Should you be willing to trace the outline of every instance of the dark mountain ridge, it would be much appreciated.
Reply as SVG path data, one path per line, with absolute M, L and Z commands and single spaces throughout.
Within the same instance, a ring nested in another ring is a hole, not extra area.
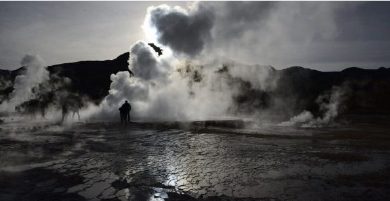
M 321 109 L 317 102 L 318 97 L 323 94 L 329 92 L 336 86 L 343 87 L 347 98 L 343 100 L 343 105 L 342 109 L 344 113 L 383 113 L 390 114 L 390 68 L 366 69 L 354 67 L 347 68 L 339 72 L 323 72 L 298 66 L 295 66 L 280 70 L 274 70 L 273 73 L 278 76 L 277 87 L 272 91 L 261 91 L 253 89 L 248 83 L 240 83 L 244 86 L 243 91 L 236 99 L 240 112 L 248 112 L 253 111 L 253 107 L 258 108 L 273 108 L 275 112 L 286 113 L 287 110 L 292 115 L 304 110 L 308 110 L 313 112 L 317 112 Z M 128 67 L 129 53 L 127 52 L 112 60 L 98 61 L 84 61 L 54 65 L 46 67 L 52 76 L 65 77 L 71 79 L 71 91 L 87 97 L 98 104 L 108 93 L 111 84 L 110 75 L 122 71 L 129 71 Z M 24 67 L 12 71 L 6 70 L 0 70 L 0 101 L 8 98 L 13 89 L 13 84 L 15 77 L 23 72 Z M 275 105 L 278 99 L 288 100 L 289 104 Z
M 110 75 L 116 73 L 120 71 L 129 71 L 128 66 L 129 53 L 125 53 L 112 60 L 98 61 L 83 61 L 72 63 L 67 63 L 56 65 L 50 66 L 47 68 L 50 74 L 56 74 L 61 77 L 66 77 L 71 79 L 72 83 L 72 89 L 76 92 L 81 94 L 86 95 L 93 100 L 100 100 L 106 96 L 111 84 Z
M 332 87 L 341 87 L 343 95 L 344 101 L 342 109 L 344 113 L 390 113 L 390 68 L 386 68 L 382 67 L 377 69 L 365 69 L 354 67 L 350 67 L 338 72 L 323 72 L 310 69 L 300 68 L 288 68 L 280 71 L 280 79 L 278 83 L 278 89 L 281 93 L 284 92 L 289 93 L 290 97 L 295 97 L 296 101 L 301 102 L 299 109 L 304 109 L 313 110 L 313 107 L 318 107 L 318 104 L 315 103 L 318 96 L 324 93 L 324 92 L 332 90 Z
M 71 81 L 71 91 L 84 95 L 97 102 L 107 95 L 111 82 L 110 75 L 122 71 L 129 71 L 128 66 L 129 53 L 127 52 L 112 60 L 96 61 L 82 61 L 70 63 L 67 63 L 49 66 L 47 68 L 51 76 L 68 77 Z M 0 86 L 0 93 L 4 98 L 8 98 L 13 89 L 13 84 L 16 76 L 21 74 L 26 67 L 22 67 L 14 71 L 4 70 L 0 70 L 0 80 L 7 81 L 8 85 L 4 84 Z

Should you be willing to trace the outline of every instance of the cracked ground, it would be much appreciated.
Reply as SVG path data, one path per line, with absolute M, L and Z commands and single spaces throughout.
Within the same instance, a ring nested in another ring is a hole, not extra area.
M 5 201 L 102 200 L 163 201 L 178 200 L 313 200 L 390 200 L 390 128 L 373 125 L 359 125 L 348 127 L 305 129 L 272 127 L 251 129 L 231 127 L 213 122 L 210 127 L 198 122 L 189 126 L 167 125 L 160 123 L 133 123 L 126 126 L 114 123 L 80 123 L 68 126 L 62 126 L 46 123 L 24 123 L 15 121 L 2 124 L 0 132 L 0 200 Z

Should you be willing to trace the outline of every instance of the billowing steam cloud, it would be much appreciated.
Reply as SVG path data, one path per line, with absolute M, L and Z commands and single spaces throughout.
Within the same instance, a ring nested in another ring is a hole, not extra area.
M 252 66 L 233 63 L 226 64 L 224 67 L 219 64 L 200 64 L 195 62 L 175 60 L 175 58 L 157 57 L 151 48 L 144 42 L 138 42 L 132 46 L 130 53 L 129 69 L 135 73 L 132 77 L 129 72 L 119 72 L 111 77 L 112 82 L 109 93 L 101 105 L 101 111 L 106 118 L 110 113 L 113 118 L 117 118 L 118 108 L 127 99 L 132 105 L 132 117 L 139 120 L 193 120 L 216 119 L 226 118 L 233 115 L 237 109 L 235 105 L 235 97 L 240 95 L 243 86 L 245 82 L 250 83 L 248 87 L 257 90 L 272 90 L 275 84 L 271 78 L 275 69 L 268 66 Z M 249 68 L 249 72 L 244 70 Z
M 6 101 L 1 104 L 0 107 L 1 110 L 11 112 L 15 110 L 15 106 L 29 99 L 34 98 L 32 89 L 37 86 L 41 83 L 49 79 L 49 74 L 45 67 L 43 59 L 37 55 L 27 55 L 22 59 L 21 63 L 26 69 L 24 74 L 19 75 L 15 78 L 14 89 L 12 93 L 9 101 Z
M 333 50 L 323 44 L 328 41 L 332 42 L 339 32 L 337 18 L 345 6 L 340 2 L 201 2 L 203 6 L 211 8 L 214 12 L 215 22 L 211 32 L 212 38 L 208 47 L 212 47 L 204 51 L 209 55 L 217 56 L 247 63 L 257 63 L 282 67 L 286 67 L 294 65 L 302 65 L 327 60 L 324 55 L 337 57 L 330 53 Z
M 290 36 L 285 36 L 284 29 L 281 25 L 291 26 L 289 20 L 295 15 L 282 4 L 264 2 L 266 3 L 223 3 L 196 3 L 188 9 L 163 5 L 149 8 L 145 19 L 144 28 L 151 34 L 155 36 L 155 40 L 170 50 L 175 54 L 159 58 L 145 42 L 139 42 L 132 46 L 130 53 L 129 69 L 134 72 L 134 78 L 127 72 L 121 72 L 111 76 L 112 84 L 108 95 L 104 100 L 102 106 L 104 114 L 116 114 L 117 107 L 126 100 L 130 101 L 133 106 L 132 114 L 137 118 L 144 119 L 179 120 L 222 118 L 232 115 L 237 115 L 237 111 L 251 111 L 267 107 L 270 101 L 269 95 L 276 88 L 278 77 L 273 66 L 245 65 L 230 61 L 226 62 L 210 57 L 217 56 L 221 53 L 229 55 L 234 48 L 234 55 L 241 55 L 237 51 L 247 53 L 251 44 L 243 44 L 239 42 L 253 43 L 261 45 L 258 49 L 266 48 L 283 38 L 288 38 L 285 44 L 289 45 L 289 41 L 297 41 L 304 42 L 313 39 L 314 35 L 324 37 L 334 31 L 330 29 L 332 22 L 327 20 L 321 21 L 328 31 L 307 29 L 314 32 L 308 32 L 307 38 L 296 34 L 293 28 Z M 310 112 L 305 112 L 281 125 L 293 125 L 297 122 L 307 125 L 315 125 L 331 121 L 337 114 L 338 104 L 336 95 L 331 95 L 328 103 L 320 103 L 324 115 L 316 119 Z M 325 6 L 293 4 L 297 10 L 316 10 L 307 14 L 315 18 L 322 19 L 322 9 L 326 13 L 333 11 L 330 6 Z M 183 61 L 181 55 L 195 57 L 204 51 L 208 52 L 207 56 L 198 57 L 200 61 Z M 283 11 L 283 16 L 277 16 L 272 12 L 276 10 Z M 273 52 L 262 52 L 257 55 L 263 57 Z M 274 105 L 283 103 L 278 99 Z M 272 26 L 272 22 L 276 22 L 277 27 Z M 276 33 L 267 33 L 271 30 Z
M 100 106 L 100 112 L 104 114 L 105 117 L 110 116 L 114 118 L 116 117 L 118 106 L 126 100 L 130 101 L 133 106 L 133 114 L 135 113 L 137 117 L 145 113 L 149 106 L 151 90 L 158 87 L 165 82 L 167 73 L 166 72 L 166 68 L 161 61 L 156 58 L 153 51 L 146 43 L 139 41 L 133 45 L 130 51 L 129 65 L 129 69 L 133 72 L 135 76 L 131 78 L 131 74 L 127 71 L 119 72 L 110 76 L 111 82 L 109 93 L 105 98 Z
M 149 8 L 145 22 L 145 26 L 149 26 L 155 29 L 157 33 L 157 39 L 159 43 L 169 47 L 177 53 L 182 53 L 189 56 L 194 56 L 200 53 L 210 38 L 214 20 L 214 15 L 210 8 L 202 5 L 203 4 L 195 4 L 192 8 L 188 10 L 177 7 L 171 7 L 164 5 Z
M 284 126 L 290 126 L 313 127 L 319 127 L 330 124 L 338 115 L 340 111 L 340 107 L 346 94 L 346 88 L 345 90 L 346 85 L 341 86 L 334 86 L 330 93 L 326 93 L 319 96 L 316 102 L 319 104 L 322 115 L 316 118 L 314 116 L 310 111 L 304 111 L 296 116 L 293 117 L 288 121 L 280 123 L 279 125 Z
M 132 105 L 132 113 L 133 119 L 146 120 L 193 120 L 218 119 L 242 115 L 253 115 L 278 104 L 286 104 L 279 100 L 272 100 L 272 94 L 277 87 L 278 75 L 273 67 L 262 65 L 246 65 L 235 62 L 230 59 L 226 62 L 226 57 L 248 62 L 254 61 L 247 57 L 265 58 L 263 64 L 272 63 L 273 59 L 278 59 L 288 61 L 288 54 L 281 50 L 296 44 L 308 44 L 315 38 L 325 39 L 333 36 L 335 29 L 332 19 L 324 17 L 336 9 L 328 4 L 304 4 L 294 3 L 290 5 L 295 8 L 289 9 L 288 4 L 282 4 L 269 2 L 253 3 L 215 3 L 203 2 L 194 4 L 188 8 L 172 7 L 164 5 L 149 8 L 144 23 L 145 33 L 153 36 L 150 41 L 162 46 L 164 53 L 160 58 L 147 43 L 139 41 L 130 48 L 129 68 L 134 74 L 124 71 L 111 75 L 111 84 L 109 93 L 98 107 L 97 113 L 105 117 L 110 116 L 117 119 L 119 106 L 127 99 Z M 316 118 L 311 112 L 305 111 L 280 125 L 291 125 L 315 126 L 328 123 L 334 119 L 338 113 L 342 93 L 335 88 L 331 93 L 319 97 L 318 102 L 322 114 Z M 46 70 L 33 59 L 27 57 L 24 62 L 30 66 L 25 78 L 17 77 L 14 94 L 21 93 L 13 96 L 22 98 L 19 103 L 31 98 L 31 89 L 48 78 Z M 303 21 L 298 28 L 291 20 L 297 18 Z M 297 34 L 299 30 L 306 30 L 306 35 Z M 294 12 L 296 10 L 304 12 L 303 16 Z M 60 100 L 56 107 L 63 104 Z M 170 51 L 174 54 L 165 54 Z M 29 80 L 34 75 L 33 80 Z
M 273 59 L 289 61 L 289 55 L 297 53 L 285 47 L 292 47 L 297 48 L 296 44 L 303 44 L 299 49 L 306 50 L 303 46 L 308 45 L 316 38 L 325 39 L 333 36 L 336 30 L 332 18 L 326 17 L 337 9 L 330 4 L 302 4 L 298 3 L 284 4 L 270 2 L 216 3 L 194 3 L 190 8 L 171 7 L 164 5 L 149 8 L 144 23 L 144 28 L 152 41 L 162 46 L 165 53 L 170 51 L 174 54 L 164 54 L 160 57 L 144 42 L 137 42 L 130 49 L 129 69 L 134 73 L 134 77 L 128 72 L 119 72 L 111 76 L 111 84 L 109 93 L 99 107 L 100 114 L 117 118 L 118 108 L 126 99 L 132 104 L 132 113 L 133 119 L 144 120 L 176 120 L 217 119 L 240 115 L 261 113 L 266 114 L 272 113 L 272 107 L 277 108 L 279 104 L 287 104 L 282 100 L 276 99 L 272 100 L 272 94 L 277 86 L 278 76 L 273 67 L 269 66 L 239 64 L 231 60 L 221 61 L 220 59 L 232 56 L 232 58 L 251 62 L 263 57 L 265 63 L 273 63 Z M 320 106 L 321 115 L 316 116 L 307 110 L 279 125 L 286 126 L 318 126 L 331 122 L 338 114 L 342 92 L 336 87 L 332 92 L 319 97 L 317 102 Z M 292 22 L 295 18 L 303 21 L 297 24 Z M 303 29 L 305 34 L 301 34 Z
M 155 56 L 153 51 L 145 42 L 137 42 L 131 49 L 129 67 L 134 73 L 134 78 L 127 72 L 119 72 L 111 77 L 112 82 L 109 94 L 104 100 L 101 105 L 102 111 L 105 115 L 110 114 L 117 114 L 118 105 L 122 104 L 125 100 L 129 100 L 133 106 L 132 115 L 138 119 L 172 120 L 199 119 L 207 118 L 211 116 L 220 116 L 226 112 L 230 104 L 232 89 L 221 79 L 216 79 L 217 74 L 210 70 L 201 73 L 201 68 L 198 66 L 181 63 L 174 64 L 165 60 L 159 59 Z M 195 73 L 198 77 L 194 78 Z
M 149 8 L 145 20 L 144 26 L 146 34 L 153 35 L 152 40 L 168 47 L 178 54 L 183 53 L 189 56 L 194 56 L 205 52 L 203 59 L 226 58 L 245 63 L 255 63 L 276 65 L 280 67 L 287 67 L 293 65 L 299 65 L 330 60 L 323 55 L 332 55 L 333 48 L 329 49 L 323 42 L 333 43 L 340 33 L 337 18 L 348 5 L 338 2 L 217 2 L 201 2 L 194 4 L 188 8 L 174 7 L 163 5 Z
M 159 62 L 155 56 L 154 52 L 152 52 L 150 48 L 146 43 L 142 42 L 138 42 L 131 48 L 130 55 L 130 64 L 131 62 L 130 70 L 132 70 L 137 76 L 137 77 L 141 78 L 145 80 L 150 80 L 162 78 L 166 72 L 167 69 L 165 69 L 163 64 Z
M 14 93 L 10 102 L 13 106 L 32 98 L 52 103 L 52 107 L 58 109 L 65 105 L 67 99 L 72 99 L 81 106 L 88 105 L 88 115 L 101 115 L 118 119 L 118 108 L 126 99 L 132 104 L 132 119 L 143 120 L 199 120 L 254 116 L 258 119 L 278 113 L 285 120 L 299 112 L 304 111 L 279 125 L 284 126 L 295 126 L 314 127 L 330 123 L 337 117 L 344 95 L 344 87 L 334 87 L 332 91 L 318 97 L 319 115 L 314 111 L 307 111 L 301 108 L 294 110 L 294 104 L 299 105 L 287 92 L 290 86 L 279 87 L 278 78 L 280 74 L 270 65 L 249 65 L 240 63 L 280 64 L 280 63 L 296 64 L 294 58 L 312 54 L 313 45 L 318 40 L 324 41 L 334 37 L 338 30 L 333 16 L 340 8 L 339 4 L 304 2 L 228 2 L 224 3 L 200 2 L 187 8 L 171 7 L 164 5 L 148 8 L 143 27 L 149 40 L 162 48 L 164 53 L 160 56 L 145 42 L 139 41 L 130 48 L 129 68 L 135 75 L 125 71 L 110 75 L 111 83 L 109 93 L 97 107 L 81 103 L 86 102 L 68 90 L 69 81 L 59 79 L 57 88 L 50 82 L 41 85 L 40 97 L 33 97 L 32 89 L 48 79 L 48 74 L 39 57 L 26 56 L 21 63 L 27 66 L 26 74 L 16 77 Z M 291 112 L 285 109 L 291 108 Z

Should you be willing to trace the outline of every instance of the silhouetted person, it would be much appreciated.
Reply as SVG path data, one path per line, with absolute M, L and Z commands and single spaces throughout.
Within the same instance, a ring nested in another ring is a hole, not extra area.
M 127 99 L 124 104 L 119 108 L 121 118 L 121 122 L 123 123 L 130 122 L 130 114 L 131 106 L 128 102 Z

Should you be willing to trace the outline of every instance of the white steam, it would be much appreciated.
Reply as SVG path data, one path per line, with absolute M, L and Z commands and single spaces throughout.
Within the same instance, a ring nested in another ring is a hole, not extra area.
M 279 126 L 290 126 L 313 127 L 319 127 L 328 125 L 333 122 L 338 115 L 340 110 L 340 107 L 342 103 L 346 93 L 345 88 L 346 84 L 342 86 L 334 86 L 331 91 L 331 92 L 327 94 L 323 94 L 318 97 L 316 102 L 319 104 L 322 115 L 315 118 L 313 114 L 306 110 L 299 114 L 293 117 L 288 121 L 280 123 Z
M 157 57 L 155 52 L 145 42 L 138 42 L 132 46 L 130 53 L 129 68 L 135 73 L 132 77 L 128 71 L 121 72 L 111 75 L 111 83 L 109 94 L 105 98 L 100 106 L 100 114 L 105 117 L 119 118 L 118 108 L 127 100 L 131 103 L 132 107 L 131 115 L 133 119 L 142 120 L 194 120 L 217 119 L 227 118 L 229 115 L 228 110 L 235 106 L 233 97 L 240 92 L 239 85 L 232 84 L 233 78 L 249 81 L 256 89 L 271 88 L 272 82 L 268 82 L 269 76 L 274 70 L 272 67 L 252 66 L 248 66 L 237 64 L 229 64 L 230 74 L 218 73 L 222 66 L 217 64 L 208 64 L 202 65 L 194 62 L 179 61 L 177 58 Z M 247 66 L 251 71 L 245 72 Z
M 339 28 L 337 22 L 337 17 L 347 6 L 340 2 L 246 2 L 201 2 L 211 7 L 215 10 L 215 25 L 212 30 L 212 48 L 207 51 L 208 54 L 219 55 L 236 60 L 257 63 L 270 64 L 282 67 L 294 65 L 305 65 L 325 60 L 326 56 L 337 57 L 335 54 L 328 51 L 324 43 L 331 41 L 333 42 L 339 33 Z
M 337 30 L 334 26 L 334 19 L 325 17 L 337 10 L 337 6 L 322 4 L 238 3 L 215 4 L 211 3 L 196 3 L 187 8 L 163 6 L 152 7 L 148 9 L 143 27 L 149 40 L 164 49 L 163 55 L 158 56 L 146 42 L 137 42 L 130 48 L 129 70 L 133 72 L 134 77 L 127 71 L 118 72 L 110 76 L 111 82 L 109 93 L 97 107 L 90 105 L 85 110 L 88 115 L 119 119 L 119 107 L 127 100 L 132 104 L 131 116 L 133 120 L 199 120 L 227 118 L 232 115 L 239 117 L 233 111 L 240 110 L 237 100 L 241 95 L 253 100 L 241 104 L 248 109 L 261 113 L 261 108 L 267 100 L 260 100 L 262 95 L 277 88 L 278 76 L 272 66 L 246 65 L 231 62 L 227 64 L 225 70 L 218 58 L 227 57 L 251 62 L 260 59 L 268 64 L 278 60 L 289 61 L 288 55 L 297 53 L 291 49 L 308 49 L 295 44 L 309 45 L 316 38 L 325 39 L 333 37 Z M 26 74 L 17 77 L 15 81 L 15 89 L 7 106 L 12 103 L 12 108 L 26 100 L 34 98 L 31 89 L 48 79 L 48 74 L 39 57 L 27 56 L 23 60 L 23 64 L 27 66 Z M 298 125 L 314 127 L 331 122 L 338 114 L 342 93 L 336 86 L 331 93 L 319 97 L 317 102 L 320 106 L 321 115 L 316 117 L 310 112 L 306 111 L 279 125 L 286 126 Z M 297 25 L 293 21 L 296 17 L 303 22 Z M 305 35 L 299 34 L 304 30 Z M 286 104 L 287 100 L 280 104 Z
M 13 112 L 16 106 L 23 102 L 33 98 L 33 94 L 32 89 L 37 86 L 41 83 L 49 79 L 49 73 L 46 69 L 43 59 L 37 55 L 27 55 L 22 58 L 21 65 L 26 68 L 25 72 L 21 75 L 16 76 L 14 86 L 14 90 L 12 91 L 10 100 L 3 102 L 0 106 L 1 111 Z

